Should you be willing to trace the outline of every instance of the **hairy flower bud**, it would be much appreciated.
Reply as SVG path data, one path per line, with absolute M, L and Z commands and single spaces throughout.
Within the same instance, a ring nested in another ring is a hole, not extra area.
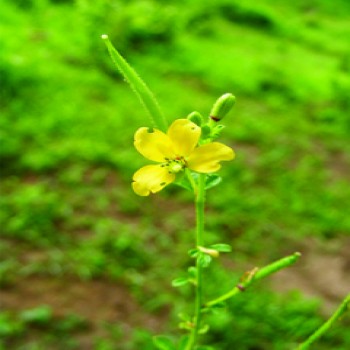
M 188 121 L 189 120 L 198 126 L 201 126 L 203 121 L 203 117 L 202 116 L 199 112 L 195 111 L 193 112 L 191 112 L 187 117 Z
M 235 103 L 235 96 L 230 93 L 225 93 L 227 94 L 222 95 L 214 104 L 210 113 L 210 119 L 216 122 L 220 121 L 227 113 L 231 110 Z

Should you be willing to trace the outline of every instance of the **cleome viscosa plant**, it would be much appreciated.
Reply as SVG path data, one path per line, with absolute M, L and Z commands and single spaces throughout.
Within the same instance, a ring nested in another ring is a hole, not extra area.
M 231 111 L 235 103 L 235 97 L 230 93 L 226 93 L 217 99 L 206 119 L 195 111 L 191 113 L 185 118 L 177 119 L 169 126 L 153 94 L 133 69 L 113 46 L 110 42 L 107 35 L 102 35 L 111 57 L 117 68 L 139 98 L 149 117 L 149 126 L 139 128 L 134 134 L 134 145 L 138 152 L 153 163 L 143 166 L 133 174 L 132 188 L 138 196 L 147 196 L 157 193 L 170 184 L 179 185 L 193 194 L 196 216 L 196 226 L 194 234 L 194 246 L 187 251 L 194 261 L 194 265 L 188 267 L 186 276 L 177 278 L 171 282 L 174 287 L 179 287 L 186 284 L 192 284 L 194 291 L 193 310 L 192 315 L 186 316 L 179 326 L 185 333 L 176 341 L 166 335 L 154 336 L 154 346 L 160 350 L 215 350 L 212 346 L 202 344 L 201 336 L 210 330 L 210 326 L 204 323 L 204 316 L 212 310 L 220 308 L 225 301 L 244 291 L 257 281 L 293 264 L 300 258 L 301 254 L 297 252 L 261 268 L 256 267 L 243 273 L 240 279 L 227 291 L 210 300 L 204 300 L 203 294 L 205 269 L 209 266 L 213 258 L 218 258 L 221 252 L 231 253 L 231 247 L 223 242 L 207 246 L 204 232 L 206 190 L 216 186 L 221 182 L 221 178 L 216 172 L 220 170 L 222 161 L 231 161 L 236 157 L 232 148 L 217 141 L 225 127 L 221 123 L 223 118 Z M 310 336 L 306 341 L 299 345 L 298 350 L 306 349 L 326 331 L 346 310 L 350 302 L 349 294 L 330 319 Z

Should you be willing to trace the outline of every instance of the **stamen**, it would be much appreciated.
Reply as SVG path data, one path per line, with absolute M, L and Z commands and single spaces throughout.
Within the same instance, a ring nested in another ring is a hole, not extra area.
M 175 174 L 181 172 L 185 167 L 186 163 L 185 159 L 181 156 L 177 156 L 173 159 L 165 158 L 167 160 L 166 163 L 162 163 L 164 164 L 164 166 L 168 167 L 169 173 L 170 174 Z

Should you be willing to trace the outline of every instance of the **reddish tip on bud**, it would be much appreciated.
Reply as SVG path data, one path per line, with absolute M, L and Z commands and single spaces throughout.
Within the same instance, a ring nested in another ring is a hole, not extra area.
M 236 100 L 234 95 L 230 93 L 225 93 L 227 94 L 222 95 L 214 104 L 210 113 L 210 117 L 213 121 L 217 122 L 223 119 L 233 107 L 235 103 L 235 99 Z

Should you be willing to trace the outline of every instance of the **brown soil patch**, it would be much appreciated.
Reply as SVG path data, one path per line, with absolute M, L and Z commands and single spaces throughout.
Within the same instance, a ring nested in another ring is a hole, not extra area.
M 302 253 L 300 261 L 294 266 L 283 270 L 275 274 L 272 278 L 274 290 L 285 292 L 293 290 L 300 290 L 306 297 L 317 297 L 323 301 L 323 310 L 327 315 L 331 314 L 350 291 L 350 237 L 348 237 L 336 242 L 320 243 L 312 239 L 296 249 Z
M 84 318 L 88 323 L 88 329 L 84 335 L 84 332 L 78 336 L 81 349 L 92 349 L 93 343 L 93 339 L 97 336 L 102 336 L 105 331 L 101 325 L 107 323 L 121 326 L 126 331 L 130 330 L 138 326 L 148 329 L 156 333 L 161 332 L 162 326 L 168 315 L 155 315 L 149 314 L 143 310 L 141 305 L 134 299 L 125 286 L 119 284 L 101 280 L 85 281 L 70 279 L 64 279 L 49 277 L 30 277 L 19 281 L 15 284 L 0 291 L 0 305 L 2 310 L 16 311 L 20 311 L 37 307 L 43 305 L 47 305 L 51 307 L 55 317 L 62 317 L 71 314 L 75 314 Z M 128 333 L 123 335 L 127 337 Z

